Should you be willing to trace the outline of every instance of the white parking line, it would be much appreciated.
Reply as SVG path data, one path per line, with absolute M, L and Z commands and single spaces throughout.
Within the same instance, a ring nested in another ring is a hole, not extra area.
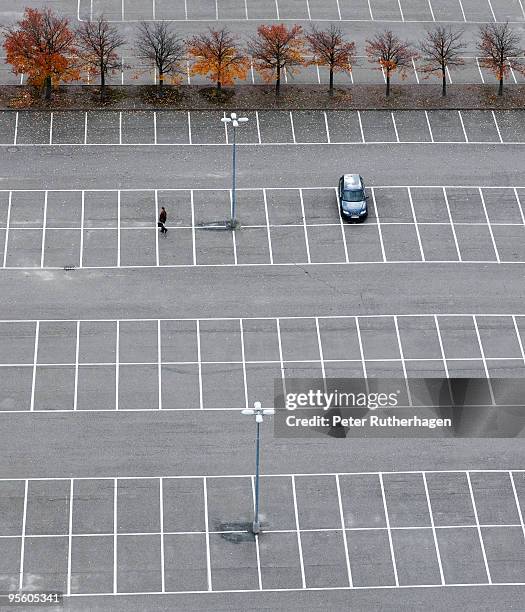
M 492 581 L 487 559 L 483 538 L 479 521 L 476 504 L 474 497 L 470 475 L 469 471 L 467 471 L 466 474 L 469 489 L 471 500 L 473 510 L 480 544 L 487 576 L 488 584 L 492 584 Z
M 40 321 L 36 321 L 35 334 L 33 355 L 32 376 L 31 390 L 30 409 L 31 412 L 34 411 L 35 399 L 36 375 L 37 370 L 38 354 L 39 337 Z
M 437 538 L 435 525 L 431 502 L 427 484 L 426 473 L 422 472 L 423 481 L 424 485 L 427 504 L 428 509 L 430 518 L 433 537 L 436 554 L 440 575 L 441 585 L 445 585 L 445 580 L 443 570 L 441 557 L 440 553 L 439 544 Z
M 200 322 L 197 318 L 196 323 L 197 349 L 198 369 L 199 393 L 199 407 L 202 411 L 203 407 L 203 384 L 202 369 L 201 346 Z
M 476 57 L 476 62 L 480 76 L 483 85 L 484 83 L 485 85 L 485 80 L 482 72 L 478 57 Z
M 188 134 L 189 142 L 190 146 L 192 143 L 192 139 L 191 124 L 191 120 L 190 111 L 187 111 L 188 130 Z
M 263 197 L 265 212 L 266 227 L 268 244 L 269 248 L 269 254 L 270 264 L 272 265 L 274 264 L 273 255 L 273 251 L 272 244 L 270 227 L 269 220 L 269 214 L 268 209 L 266 189 L 263 189 Z
M 279 8 L 278 4 L 278 0 L 275 0 L 276 17 L 278 21 L 279 20 L 280 20 Z
M 417 84 L 420 84 L 420 82 L 416 66 L 415 61 L 412 57 L 412 64 L 416 81 Z
M 40 268 L 44 268 L 45 244 L 46 236 L 47 214 L 48 192 L 46 189 L 44 196 L 43 224 L 42 229 L 41 245 Z
M 301 212 L 303 223 L 304 236 L 308 263 L 311 263 L 310 250 L 308 237 L 308 233 L 306 223 L 306 218 L 305 213 L 303 196 L 302 189 L 299 190 L 301 208 Z
M 241 350 L 242 367 L 243 375 L 243 380 L 244 398 L 245 408 L 249 408 L 249 400 L 247 380 L 246 363 L 245 351 L 244 334 L 243 320 L 239 319 L 240 338 Z
M 462 5 L 462 0 L 458 0 L 461 11 L 463 17 L 463 21 L 466 22 L 467 22 L 466 16 L 464 10 L 463 3 Z
M 515 198 L 517 202 L 521 217 L 523 225 L 525 225 L 525 217 L 523 207 L 522 207 L 520 199 L 518 195 L 517 189 L 514 186 L 513 190 Z
M 157 113 L 155 110 L 153 114 L 154 132 L 154 144 L 157 145 Z
M 298 511 L 295 479 L 295 475 L 292 475 L 291 479 L 292 481 L 292 489 L 294 508 L 295 522 L 296 526 L 297 540 L 299 555 L 301 573 L 302 589 L 306 588 L 305 572 L 304 565 L 301 536 L 300 529 Z
M 341 228 L 341 231 L 343 244 L 345 256 L 345 262 L 349 264 L 349 258 L 347 242 L 346 237 L 346 232 L 345 232 L 343 220 L 341 215 L 339 212 L 339 224 Z M 336 201 L 338 207 L 338 187 L 334 188 Z
M 373 22 L 374 19 L 371 4 L 371 0 L 367 0 L 368 2 L 368 7 L 370 15 L 370 18 Z
M 331 144 L 330 134 L 329 129 L 328 121 L 326 111 L 323 111 L 325 126 L 326 133 L 327 139 L 327 143 L 330 144 Z
M 84 234 L 85 212 L 85 191 L 83 190 L 81 194 L 81 214 L 80 229 L 79 262 L 79 267 L 82 268 L 83 266 L 83 261 L 84 239 Z
M 86 110 L 84 120 L 84 145 L 87 145 L 88 127 L 88 114 Z
M 494 236 L 493 232 L 492 225 L 489 218 L 483 193 L 482 189 L 480 188 L 478 189 L 487 224 L 491 238 L 492 244 L 495 252 L 496 258 L 498 263 L 501 263 L 500 257 L 496 242 Z
M 196 250 L 196 240 L 195 219 L 194 196 L 193 188 L 190 192 L 191 219 L 192 225 L 192 261 L 193 265 L 197 265 Z
M 164 594 L 165 590 L 165 552 L 164 529 L 164 506 L 163 483 L 163 479 L 162 476 L 159 480 L 159 516 L 160 538 L 160 553 L 161 575 L 161 590 Z
M 154 194 L 154 204 L 155 208 L 153 220 L 155 226 L 157 229 L 157 216 L 159 212 L 158 191 L 159 190 L 155 189 Z M 158 267 L 160 262 L 159 257 L 159 232 L 156 228 L 155 241 L 155 248 L 156 266 Z M 194 226 L 194 223 L 191 224 Z
M 499 139 L 500 143 L 503 143 L 503 141 L 499 126 L 497 120 L 494 110 L 491 111 L 494 123 L 495 124 Z
M 162 410 L 163 407 L 162 402 L 162 391 L 163 387 L 162 382 L 162 352 L 161 329 L 161 322 L 159 319 L 157 322 L 157 361 L 158 395 L 158 409 Z
M 462 262 L 462 258 L 458 242 L 454 224 L 451 214 L 448 198 L 445 187 L 442 187 L 442 190 L 447 210 L 447 212 L 455 244 L 459 262 Z
M 259 114 L 257 110 L 255 112 L 256 119 L 256 123 L 258 140 L 258 144 L 261 144 L 261 134 L 260 129 Z
M 372 186 L 371 191 L 374 209 L 376 215 L 378 230 L 383 261 L 386 262 L 386 257 L 384 245 L 381 228 L 381 224 L 380 219 L 378 214 L 378 210 L 375 197 L 375 190 Z
M 402 8 L 400 0 L 397 0 L 401 17 L 401 19 L 404 23 L 405 19 L 404 14 Z
M 362 143 L 365 143 L 365 139 L 362 122 L 361 115 L 360 111 L 358 109 L 357 113 L 360 130 L 361 137 Z
M 52 145 L 53 141 L 53 119 L 54 115 L 53 112 L 51 112 L 50 117 L 49 136 L 49 144 Z
M 291 110 L 289 113 L 291 128 L 292 135 L 294 144 L 297 144 L 296 140 L 293 117 Z
M 118 563 L 117 548 L 118 540 L 117 536 L 118 530 L 118 510 L 117 506 L 118 502 L 118 482 L 117 478 L 114 478 L 113 499 L 113 594 L 116 594 L 118 591 Z
M 254 534 L 255 545 L 256 553 L 257 573 L 258 577 L 258 585 L 259 591 L 263 589 L 262 579 L 261 564 L 260 557 L 259 534 Z M 251 479 L 252 497 L 252 501 L 254 508 L 256 503 L 255 486 L 254 476 L 251 476 L 250 481 Z
M 77 321 L 76 326 L 75 356 L 75 363 L 74 386 L 74 390 L 73 411 L 77 410 L 78 400 L 78 385 L 79 363 L 79 350 L 80 326 L 80 321 Z
M 431 14 L 431 16 L 433 21 L 436 21 L 433 9 L 431 2 L 431 0 L 428 0 L 429 9 Z
M 462 129 L 465 140 L 465 142 L 467 142 L 468 144 L 469 141 L 465 127 L 462 115 L 461 110 L 458 110 L 458 113 Z
M 493 19 L 494 22 L 497 22 L 496 16 L 493 9 L 492 5 L 491 0 L 487 0 L 489 6 Z
M 428 112 L 425 109 L 425 114 L 427 125 L 432 143 L 435 143 L 432 130 L 429 118 Z
M 72 477 L 70 480 L 69 496 L 68 511 L 68 547 L 67 570 L 66 595 L 69 596 L 71 593 L 71 579 L 72 545 L 72 526 L 73 510 L 74 488 L 74 481 Z
M 399 586 L 399 582 L 396 562 L 394 550 L 389 516 L 385 492 L 384 486 L 383 475 L 382 473 L 379 473 L 380 486 L 381 490 L 384 511 L 388 537 L 389 543 L 391 560 L 394 574 L 395 584 L 397 586 Z
M 346 530 L 342 500 L 340 486 L 339 474 L 336 474 L 336 485 L 340 518 L 341 522 L 341 527 L 342 531 L 344 548 L 345 552 L 345 560 L 346 564 L 349 587 L 352 588 L 353 586 L 353 581 L 350 562 L 348 546 Z
M 203 489 L 204 511 L 205 532 L 206 532 L 205 538 L 206 544 L 206 562 L 207 584 L 207 590 L 212 591 L 211 557 L 210 548 L 209 518 L 208 513 L 207 480 L 205 476 L 203 479 Z
M 188 13 L 187 0 L 184 0 L 184 8 L 185 20 L 188 20 Z
M 15 121 L 14 136 L 13 145 L 17 146 L 18 129 L 19 117 L 19 113 L 17 110 L 15 117 Z
M 20 591 L 24 588 L 24 584 L 23 580 L 24 576 L 25 548 L 26 525 L 27 519 L 28 486 L 28 481 L 26 478 L 24 486 L 24 497 L 23 506 L 22 525 L 21 534 L 20 555 L 19 572 L 19 576 L 18 587 Z
M 336 4 L 338 15 L 338 19 L 341 20 L 342 18 L 341 10 L 340 5 L 340 4 L 339 0 L 336 0 Z
M 115 410 L 119 411 L 119 382 L 120 360 L 120 322 L 118 319 L 116 322 L 115 355 Z
M 476 315 L 471 315 L 472 320 L 474 325 L 475 331 L 483 365 L 484 370 L 488 385 L 491 398 L 492 405 L 496 405 L 495 397 L 490 378 L 490 375 L 486 360 L 484 348 L 482 343 L 478 324 Z
M 247 0 L 244 0 L 245 18 L 247 21 L 249 18 L 248 11 L 248 7 Z
M 423 248 L 419 229 L 412 196 L 411 188 L 409 186 L 408 191 L 409 200 L 411 208 L 417 238 L 420 251 L 421 259 L 424 263 L 426 261 Z
M 215 0 L 215 18 L 218 22 L 219 18 L 219 13 L 218 4 L 218 0 Z
M 523 515 L 519 501 L 516 488 L 514 479 L 512 471 L 509 470 L 508 474 L 509 474 L 510 479 L 517 510 L 524 538 L 525 540 L 525 526 L 524 522 Z
M 396 137 L 396 141 L 399 143 L 400 141 L 397 127 L 395 119 L 394 114 L 395 113 L 391 112 L 391 117 L 395 133 Z
M 117 197 L 117 267 L 120 267 L 121 263 L 121 190 L 118 190 Z
M 9 236 L 10 226 L 11 211 L 12 205 L 12 191 L 10 191 L 8 198 L 8 203 L 6 223 L 5 235 L 3 255 L 3 260 L 2 267 L 6 268 Z M 516 196 L 517 198 L 517 193 Z

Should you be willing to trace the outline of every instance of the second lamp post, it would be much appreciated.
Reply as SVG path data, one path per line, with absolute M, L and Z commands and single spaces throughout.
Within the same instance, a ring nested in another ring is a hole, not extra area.
M 236 128 L 238 128 L 240 123 L 244 123 L 248 121 L 248 117 L 238 117 L 237 114 L 232 112 L 229 117 L 225 116 L 220 120 L 227 125 L 227 124 L 231 123 L 233 132 L 232 141 L 233 154 L 232 155 L 232 188 L 231 211 L 231 218 L 227 225 L 233 230 L 237 227 L 236 210 Z

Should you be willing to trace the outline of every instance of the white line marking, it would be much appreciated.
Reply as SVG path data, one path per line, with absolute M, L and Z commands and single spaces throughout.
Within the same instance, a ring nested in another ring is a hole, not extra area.
M 472 315 L 472 319 L 473 321 L 477 339 L 482 360 L 484 370 L 487 381 L 488 386 L 492 405 L 496 405 L 495 397 L 491 381 L 490 375 L 487 364 L 484 350 L 479 330 L 477 319 L 476 315 Z
M 291 479 L 292 485 L 292 489 L 294 508 L 295 522 L 296 526 L 297 540 L 299 555 L 301 572 L 302 588 L 305 589 L 306 587 L 305 575 L 303 555 L 300 529 L 299 522 L 298 510 L 296 492 L 295 479 L 295 475 L 292 475 Z
M 207 580 L 207 590 L 212 592 L 212 584 L 211 561 L 210 547 L 209 526 L 208 510 L 207 487 L 207 481 L 206 477 L 203 477 L 203 488 L 204 510 L 205 525 L 206 539 L 206 558 Z
M 67 589 L 66 594 L 69 596 L 71 593 L 71 572 L 72 550 L 72 528 L 73 506 L 73 492 L 74 482 L 72 478 L 70 480 L 69 502 L 68 523 L 68 542 L 67 565 Z
M 401 19 L 404 23 L 405 19 L 404 14 L 402 8 L 400 0 L 397 0 L 399 8 L 399 10 L 401 15 Z
M 75 356 L 75 367 L 74 390 L 74 399 L 73 410 L 77 410 L 78 400 L 78 385 L 79 363 L 79 349 L 80 327 L 80 321 L 76 321 L 76 333 Z
M 425 109 L 425 114 L 427 125 L 431 139 L 432 144 L 433 143 L 435 142 L 434 139 L 432 130 L 429 118 L 428 112 Z
M 247 21 L 249 18 L 248 11 L 248 7 L 247 0 L 244 0 L 245 18 Z
M 189 143 L 191 146 L 192 142 L 191 121 L 190 111 L 188 111 L 187 113 L 188 129 L 188 133 Z
M 282 386 L 283 390 L 283 394 L 286 395 L 286 382 L 284 361 L 283 357 L 282 342 L 280 324 L 280 318 L 275 319 L 276 323 L 276 327 L 278 344 L 279 357 L 281 373 Z
M 303 223 L 304 236 L 306 249 L 307 259 L 307 263 L 311 263 L 310 251 L 308 235 L 306 221 L 303 196 L 302 189 L 299 189 L 300 200 L 301 206 L 301 212 Z
M 257 130 L 258 140 L 258 144 L 261 144 L 261 134 L 260 129 L 259 116 L 258 111 L 255 111 L 256 121 Z
M 395 581 L 395 585 L 399 587 L 399 582 L 393 544 L 389 517 L 386 498 L 383 479 L 383 473 L 380 472 L 379 475 L 380 484 L 384 511 L 388 537 L 389 541 L 390 552 L 391 558 Z
M 463 18 L 464 23 L 465 22 L 467 21 L 463 6 L 462 1 L 463 0 L 458 0 L 461 10 Z
M 407 393 L 407 398 L 410 406 L 413 406 L 410 387 L 408 381 L 408 377 L 406 367 L 406 363 L 399 330 L 398 321 L 397 315 L 394 315 L 393 318 L 396 335 L 400 357 L 403 372 L 403 376 Z
M 88 114 L 86 110 L 85 114 L 84 123 L 84 145 L 87 145 L 88 127 Z
M 495 124 L 499 139 L 500 143 L 503 143 L 503 141 L 499 126 L 497 120 L 494 110 L 491 111 L 494 123 Z
M 15 123 L 14 134 L 13 145 L 17 146 L 18 130 L 19 117 L 19 113 L 17 110 L 15 117 Z
M 418 84 L 420 84 L 420 80 L 418 74 L 416 66 L 415 61 L 416 60 L 412 59 L 412 64 L 415 77 L 417 85 Z
M 515 502 L 524 538 L 525 538 L 525 526 L 522 512 L 518 497 L 514 479 L 512 471 L 509 470 L 509 475 L 513 492 Z
M 522 0 L 518 0 L 519 5 L 521 9 L 523 16 L 524 20 L 525 18 L 525 10 L 524 6 L 522 2 Z
M 49 137 L 49 145 L 52 145 L 53 143 L 53 119 L 54 115 L 51 111 L 50 118 Z
M 370 18 L 373 22 L 374 20 L 373 14 L 372 10 L 371 5 L 371 0 L 368 0 L 368 5 L 370 16 Z
M 113 594 L 116 594 L 118 592 L 117 575 L 118 562 L 117 555 L 117 524 L 118 516 L 117 512 L 118 492 L 117 488 L 118 484 L 118 479 L 114 477 L 114 484 L 113 507 Z
M 345 263 L 349 263 L 348 245 L 347 244 L 345 228 L 341 214 L 339 213 L 339 224 L 341 228 L 341 232 L 342 236 L 344 250 L 345 256 Z M 338 189 L 337 187 L 334 188 L 336 200 L 336 204 L 338 207 Z
M 361 333 L 359 321 L 359 316 L 354 316 L 354 320 L 356 327 L 356 332 L 357 334 L 359 347 L 361 364 L 363 371 L 363 376 L 365 380 L 366 387 L 368 388 L 368 384 L 367 380 L 368 378 L 363 346 Z
M 164 536 L 164 511 L 163 488 L 163 479 L 162 476 L 159 480 L 159 499 L 160 521 L 160 550 L 161 572 L 161 591 L 165 593 L 165 559 Z
M 297 144 L 296 140 L 294 124 L 292 113 L 292 111 L 289 111 L 290 122 L 291 126 L 291 130 L 294 144 Z
M 34 411 L 35 395 L 36 378 L 37 364 L 38 353 L 39 337 L 40 321 L 36 321 L 35 334 L 34 346 L 33 363 L 31 391 L 30 411 Z
M 219 0 L 215 0 L 215 18 L 217 22 L 219 19 L 218 1 Z
M 155 110 L 153 114 L 154 132 L 154 145 L 157 145 L 157 113 Z
M 444 349 L 441 332 L 438 319 L 438 316 L 434 313 L 433 317 L 439 343 L 441 355 L 442 360 L 446 377 L 449 378 L 449 374 L 447 360 Z M 449 391 L 450 389 L 450 382 L 449 384 Z
M 194 191 L 193 188 L 190 192 L 191 219 L 192 241 L 192 265 L 197 265 L 196 254 L 196 240 L 195 219 L 194 196 Z
M 188 20 L 188 13 L 187 0 L 184 0 L 184 8 L 185 20 Z
M 275 0 L 276 17 L 278 21 L 279 20 L 280 20 L 279 8 L 278 4 L 278 0 Z
M 482 534 L 481 529 L 479 522 L 476 504 L 475 500 L 469 471 L 466 471 L 466 475 L 472 504 L 473 508 L 478 535 L 480 544 L 485 566 L 488 582 L 490 584 L 492 584 L 492 580 L 488 563 Z
M 118 319 L 116 322 L 116 340 L 115 353 L 116 357 L 115 362 L 115 410 L 119 410 L 119 379 L 120 357 L 119 353 L 120 349 L 120 322 Z
M 201 349 L 200 326 L 200 322 L 197 318 L 196 322 L 197 346 L 198 372 L 199 388 L 199 407 L 202 411 L 203 407 L 203 387 L 202 370 Z
M 10 226 L 10 222 L 12 203 L 12 191 L 9 192 L 8 201 L 7 218 L 6 222 L 5 237 L 3 257 L 3 262 L 2 266 L 5 268 L 6 267 L 9 236 Z M 517 193 L 516 196 L 517 198 Z
M 121 0 L 121 21 L 125 21 L 124 4 L 125 0 Z
M 468 144 L 469 141 L 465 127 L 462 115 L 461 110 L 458 110 L 458 113 L 462 129 L 465 140 L 465 142 L 467 142 Z
M 318 317 L 315 317 L 315 322 L 316 332 L 318 347 L 320 361 L 323 383 L 325 387 L 325 393 L 326 391 L 326 375 L 325 364 L 323 356 L 323 351 Z
M 447 210 L 449 220 L 455 244 L 459 262 L 462 262 L 462 258 L 456 234 L 454 222 L 452 218 L 446 189 L 445 187 L 442 187 L 442 190 Z
M 325 126 L 327 139 L 327 143 L 330 144 L 331 144 L 331 140 L 330 135 L 328 122 L 327 115 L 326 111 L 323 111 L 324 117 Z
M 378 234 L 379 236 L 383 262 L 387 262 L 383 239 L 382 235 L 381 224 L 378 212 L 378 208 L 376 202 L 375 193 L 375 189 L 373 186 L 371 189 L 372 199 L 377 221 Z
M 522 221 L 522 223 L 525 227 L 525 217 L 522 205 L 516 188 L 513 188 L 513 190 L 517 203 Z
M 23 505 L 22 528 L 21 541 L 20 554 L 19 577 L 18 586 L 21 591 L 24 587 L 24 581 L 23 583 L 24 573 L 25 549 L 26 523 L 27 519 L 28 486 L 28 481 L 29 480 L 25 479 L 24 484 L 24 500 Z
M 481 68 L 478 58 L 476 56 L 476 62 L 480 76 L 483 85 L 484 83 L 485 85 L 485 81 Z
M 223 122 L 224 128 L 225 140 L 225 144 L 228 145 L 229 143 L 227 126 L 227 122 Z M 227 112 L 223 111 L 223 118 L 226 118 L 226 113 Z
M 119 145 L 122 145 L 122 111 L 120 111 L 119 114 Z
M 431 0 L 428 0 L 429 9 L 431 14 L 432 19 L 434 22 L 436 21 L 433 9 L 431 2 Z
M 340 8 L 340 4 L 339 0 L 336 0 L 336 3 L 338 15 L 338 19 L 341 20 L 342 20 L 341 10 Z
M 117 267 L 120 267 L 121 263 L 121 192 L 119 189 L 117 192 Z
M 161 322 L 159 319 L 157 322 L 157 358 L 158 380 L 158 409 L 162 410 L 162 355 L 161 332 Z
M 270 265 L 274 265 L 273 254 L 270 227 L 269 221 L 269 217 L 267 200 L 266 189 L 263 189 L 263 196 L 265 212 L 266 225 L 268 245 L 269 247 L 269 253 Z
M 341 494 L 340 486 L 339 475 L 336 475 L 336 484 L 339 508 L 342 530 L 343 539 L 347 572 L 349 587 L 353 589 L 353 581 L 350 563 L 348 547 L 343 508 Z
M 486 220 L 492 243 L 496 257 L 498 263 L 501 263 L 500 257 L 493 231 L 488 214 L 484 197 L 483 192 L 481 188 L 477 191 L 479 192 Z
M 83 266 L 84 237 L 85 210 L 85 192 L 86 191 L 82 190 L 81 195 L 81 213 L 80 232 L 80 236 L 79 259 L 79 267 L 82 268 Z
M 156 188 L 154 191 L 154 204 L 155 208 L 154 225 L 156 233 L 155 236 L 155 247 L 156 265 L 158 268 L 160 262 L 159 253 L 159 232 L 157 224 L 157 217 L 159 213 L 158 191 Z
M 263 590 L 262 578 L 260 557 L 259 534 L 254 534 L 256 553 L 257 570 L 258 578 L 258 586 L 259 590 Z M 255 509 L 255 486 L 254 477 L 252 474 L 251 479 L 252 497 L 252 504 Z
M 46 235 L 47 213 L 48 193 L 47 189 L 44 194 L 44 200 L 43 223 L 42 230 L 41 247 L 40 268 L 44 268 L 45 244 Z
M 360 129 L 362 143 L 365 143 L 365 139 L 361 115 L 360 111 L 357 111 L 358 120 Z
M 431 503 L 426 476 L 425 472 L 422 472 L 423 481 L 424 485 L 426 498 L 431 524 L 436 554 L 437 559 L 439 568 L 441 584 L 443 586 L 445 585 L 444 572 L 443 574 L 442 562 L 437 538 L 436 531 L 433 514 Z
M 493 19 L 494 22 L 497 22 L 496 16 L 493 9 L 491 2 L 491 0 L 487 0 Z
M 308 20 L 311 21 L 312 17 L 311 18 L 311 13 L 310 9 L 309 0 L 306 0 L 306 4 L 308 17 Z
M 395 133 L 396 139 L 396 140 L 399 144 L 400 141 L 397 127 L 395 119 L 394 114 L 395 113 L 391 112 L 391 117 Z
M 421 259 L 424 263 L 426 261 L 423 247 L 419 229 L 419 225 L 418 223 L 414 205 L 412 195 L 411 189 L 412 188 L 408 187 L 408 192 L 409 200 L 412 212 L 416 234 L 420 251 Z
M 241 317 L 239 320 L 240 333 L 241 353 L 242 364 L 243 378 L 243 384 L 244 398 L 245 408 L 249 408 L 249 400 L 247 379 L 246 366 L 245 349 L 244 336 L 243 321 Z

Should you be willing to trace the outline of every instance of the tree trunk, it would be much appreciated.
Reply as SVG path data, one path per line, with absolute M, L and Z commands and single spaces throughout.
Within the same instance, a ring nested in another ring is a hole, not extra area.
M 164 75 L 163 71 L 159 70 L 159 89 L 162 90 L 164 86 Z
M 498 95 L 501 96 L 503 95 L 503 82 L 504 80 L 503 75 L 501 75 L 499 80 L 499 84 Z
M 447 86 L 446 73 L 445 69 L 442 69 L 442 96 L 446 96 L 447 90 Z
M 50 75 L 45 78 L 45 97 L 46 101 L 51 99 L 52 89 L 52 84 L 51 77 Z
M 390 73 L 391 72 L 387 71 L 386 76 L 386 96 L 388 97 L 390 94 Z
M 217 81 L 216 88 L 217 88 L 217 92 L 220 92 L 222 89 L 222 84 L 219 78 Z
M 331 65 L 330 69 L 329 80 L 329 94 L 332 95 L 333 95 L 334 83 L 334 75 L 333 68 Z
M 105 88 L 106 85 L 105 80 L 105 73 L 102 66 L 100 68 L 100 97 L 101 101 L 104 100 L 106 91 Z
M 281 74 L 281 70 L 280 66 L 277 66 L 276 83 L 276 96 L 279 96 L 280 94 L 280 90 Z

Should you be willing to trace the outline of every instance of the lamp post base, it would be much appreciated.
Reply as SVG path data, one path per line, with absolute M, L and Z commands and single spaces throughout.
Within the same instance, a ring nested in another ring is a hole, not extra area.
M 260 525 L 260 523 L 256 521 L 254 521 L 252 525 L 252 531 L 255 535 L 259 534 L 261 530 Z
M 234 231 L 240 228 L 240 224 L 238 220 L 236 219 L 231 219 L 226 222 L 226 224 L 227 228 L 233 231 Z

